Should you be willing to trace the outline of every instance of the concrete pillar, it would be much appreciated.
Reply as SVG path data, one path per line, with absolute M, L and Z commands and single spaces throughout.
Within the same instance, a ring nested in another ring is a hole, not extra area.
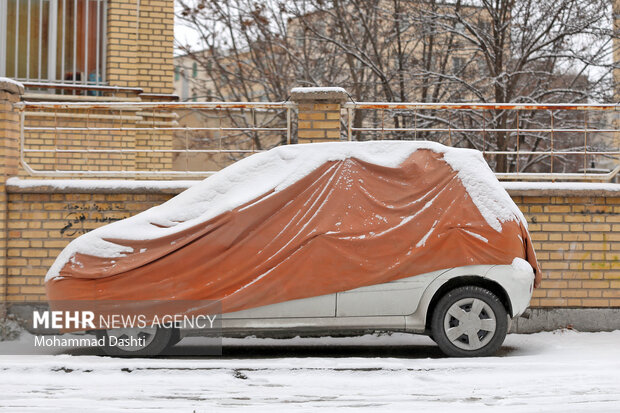
M 298 143 L 307 143 L 331 141 L 337 141 L 341 140 L 341 106 L 348 98 L 348 94 L 343 88 L 335 87 L 327 88 L 295 88 L 292 90 L 290 100 L 296 103 L 298 107 Z
M 0 78 L 0 319 L 6 315 L 6 298 L 8 291 L 7 258 L 8 204 L 8 195 L 6 189 L 6 182 L 9 177 L 17 175 L 19 163 L 19 135 L 20 131 L 19 114 L 14 105 L 20 101 L 24 91 L 24 86 L 7 78 Z

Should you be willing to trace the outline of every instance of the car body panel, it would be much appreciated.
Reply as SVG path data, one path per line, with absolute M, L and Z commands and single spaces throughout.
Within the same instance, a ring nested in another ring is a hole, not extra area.
M 293 318 L 316 317 L 334 317 L 336 312 L 336 294 L 329 294 L 320 296 L 294 300 L 268 305 L 246 310 L 223 314 L 223 319 L 227 320 L 240 319 L 246 319 Z
M 353 290 L 337 293 L 337 317 L 358 316 L 379 316 L 408 315 L 415 312 L 422 296 L 429 283 L 447 270 L 440 270 L 386 283 L 358 288 Z
M 534 272 L 522 272 L 510 265 L 476 265 L 455 268 L 418 275 L 391 282 L 369 286 L 334 294 L 289 301 L 222 315 L 222 327 L 224 332 L 234 332 L 250 334 L 260 331 L 276 331 L 285 330 L 301 334 L 314 331 L 331 332 L 343 332 L 351 330 L 381 330 L 404 331 L 415 333 L 427 333 L 426 322 L 430 304 L 437 293 L 447 282 L 462 277 L 476 277 L 497 283 L 505 291 L 509 301 L 509 316 L 514 317 L 520 315 L 527 307 L 531 298 L 534 279 Z

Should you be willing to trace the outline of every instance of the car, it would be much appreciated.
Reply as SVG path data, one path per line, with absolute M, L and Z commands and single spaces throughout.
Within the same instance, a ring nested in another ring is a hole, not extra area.
M 470 149 L 451 148 L 432 142 L 400 141 L 366 141 L 282 146 L 244 159 L 202 181 L 163 204 L 126 219 L 98 228 L 73 240 L 60 254 L 46 276 L 46 288 L 51 307 L 58 301 L 106 300 L 176 302 L 187 300 L 212 300 L 221 306 L 221 333 L 226 336 L 339 335 L 373 331 L 396 331 L 429 335 L 447 356 L 471 357 L 495 355 L 506 337 L 511 320 L 526 311 L 533 291 L 542 278 L 524 217 L 493 174 L 480 152 Z M 121 356 L 156 356 L 189 333 L 175 325 L 128 330 L 98 329 L 97 334 L 116 343 L 135 336 L 145 339 L 141 346 L 104 345 L 107 354 Z

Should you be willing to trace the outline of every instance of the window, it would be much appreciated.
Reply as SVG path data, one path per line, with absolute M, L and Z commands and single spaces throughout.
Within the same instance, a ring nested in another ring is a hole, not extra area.
M 179 66 L 175 66 L 174 73 L 174 79 L 175 81 L 179 81 L 180 79 L 180 70 Z
M 196 61 L 194 62 L 192 66 L 192 77 L 195 78 L 197 77 L 198 70 Z
M 5 0 L 0 3 L 0 76 L 5 76 L 24 81 L 35 81 L 69 83 L 102 84 L 105 78 L 105 44 L 106 0 Z

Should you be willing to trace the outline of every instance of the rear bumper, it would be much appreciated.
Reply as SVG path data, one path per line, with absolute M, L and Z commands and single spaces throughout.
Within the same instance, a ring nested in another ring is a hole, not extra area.
M 517 270 L 511 265 L 496 265 L 489 270 L 485 277 L 496 282 L 502 286 L 506 292 L 509 298 L 511 306 L 511 317 L 519 317 L 528 307 L 532 296 L 535 277 L 533 271 L 530 272 Z

